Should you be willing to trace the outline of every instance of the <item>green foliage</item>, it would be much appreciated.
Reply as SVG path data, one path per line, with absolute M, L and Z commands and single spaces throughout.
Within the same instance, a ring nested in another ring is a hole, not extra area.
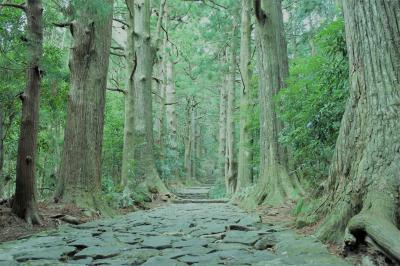
M 220 178 L 218 178 L 213 187 L 212 186 L 209 192 L 209 194 L 210 198 L 215 199 L 224 198 L 226 195 L 226 188 L 224 179 Z
M 283 119 L 285 126 L 281 136 L 280 141 L 289 147 L 292 157 L 292 168 L 299 175 L 314 183 L 319 182 L 321 178 L 326 177 L 328 173 L 328 169 L 337 137 L 348 91 L 348 61 L 346 51 L 344 28 L 344 22 L 340 20 L 332 23 L 321 29 L 314 39 L 318 53 L 294 59 L 291 63 L 291 74 L 287 82 L 287 88 L 282 90 L 277 99 L 281 118 Z
M 39 197 L 47 197 L 51 195 L 55 187 L 56 177 L 63 140 L 63 130 L 65 118 L 65 105 L 67 97 L 69 77 L 66 61 L 66 52 L 59 47 L 59 43 L 55 40 L 60 34 L 47 22 L 45 26 L 45 37 L 43 58 L 41 62 L 41 67 L 43 75 L 41 90 L 40 113 L 40 120 L 38 138 L 37 171 L 37 181 Z M 21 105 L 18 95 L 24 91 L 26 80 L 26 45 L 24 41 L 25 30 L 24 26 L 26 19 L 21 12 L 22 11 L 4 7 L 1 11 L 0 22 L 0 106 L 5 118 L 5 129 L 4 142 L 5 154 L 4 175 L 10 176 L 15 181 L 15 172 L 20 124 Z M 44 12 L 44 22 L 54 20 L 54 12 Z M 6 196 L 10 196 L 13 191 L 14 181 L 6 188 Z M 46 2 L 44 10 L 49 10 Z
M 103 143 L 102 166 L 102 171 L 103 179 L 109 180 L 107 182 L 117 185 L 120 181 L 122 162 L 122 158 L 124 127 L 124 95 L 113 92 L 109 92 L 106 97 L 105 120 Z

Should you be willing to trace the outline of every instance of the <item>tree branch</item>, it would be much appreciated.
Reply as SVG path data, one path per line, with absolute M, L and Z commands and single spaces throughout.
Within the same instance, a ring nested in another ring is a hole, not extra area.
M 110 54 L 115 56 L 122 57 L 127 57 L 123 54 L 116 53 L 114 52 L 110 52 Z
M 68 27 L 72 26 L 72 22 L 62 22 L 58 23 L 53 23 L 54 26 L 64 28 L 64 27 Z
M 26 11 L 26 7 L 25 4 L 20 4 L 6 3 L 2 3 L 4 4 L 0 4 L 0 7 L 9 7 L 16 8 L 21 10 Z
M 113 20 L 120 23 L 129 28 L 130 27 L 129 24 L 122 20 L 121 19 L 113 18 Z
M 107 88 L 108 91 L 121 92 L 119 93 L 127 94 L 127 91 L 124 90 L 119 88 Z

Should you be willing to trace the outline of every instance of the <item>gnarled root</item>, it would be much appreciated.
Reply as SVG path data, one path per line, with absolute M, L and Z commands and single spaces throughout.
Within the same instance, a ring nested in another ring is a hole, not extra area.
M 357 241 L 364 241 L 364 239 L 358 239 L 369 236 L 384 253 L 392 259 L 397 260 L 395 261 L 400 262 L 400 230 L 391 221 L 378 213 L 366 212 L 355 216 L 350 220 L 348 224 L 347 229 L 350 234 L 354 236 Z

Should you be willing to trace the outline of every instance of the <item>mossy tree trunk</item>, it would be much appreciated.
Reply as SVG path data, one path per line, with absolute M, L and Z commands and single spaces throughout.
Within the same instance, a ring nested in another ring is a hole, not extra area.
M 136 67 L 134 75 L 135 104 L 134 108 L 135 120 L 135 129 L 134 133 L 135 145 L 135 155 L 134 160 L 135 178 L 138 182 L 147 187 L 149 191 L 166 192 L 167 190 L 158 173 L 156 167 L 154 155 L 153 119 L 152 96 L 151 85 L 152 79 L 154 52 L 152 48 L 150 30 L 150 17 L 151 13 L 150 4 L 150 0 L 136 0 L 134 3 L 134 37 L 136 63 Z
M 121 184 L 124 189 L 129 189 L 129 183 L 134 182 L 134 155 L 135 147 L 134 136 L 135 108 L 135 100 L 134 95 L 135 91 L 133 79 L 136 66 L 134 39 L 134 0 L 126 0 L 127 10 L 127 34 L 126 57 L 126 71 L 127 79 L 126 84 L 125 107 L 124 139 L 121 178 Z
M 225 175 L 225 166 L 226 144 L 226 124 L 227 102 L 227 89 L 225 84 L 221 84 L 223 85 L 220 88 L 220 99 L 219 120 L 219 135 L 218 142 L 219 146 L 218 151 L 218 163 L 217 170 L 218 178 L 224 179 Z
M 27 20 L 26 32 L 28 53 L 27 72 L 27 81 L 25 91 L 21 96 L 22 104 L 22 114 L 18 150 L 16 174 L 16 189 L 12 209 L 15 214 L 29 223 L 40 224 L 40 219 L 37 206 L 36 197 L 36 181 L 35 177 L 36 165 L 37 140 L 39 121 L 39 105 L 40 89 L 42 74 L 40 67 L 43 51 L 43 9 L 41 0 L 28 0 L 23 7 Z
M 157 13 L 158 17 L 156 29 L 153 40 L 152 47 L 154 55 L 152 86 L 153 90 L 153 106 L 156 106 L 154 128 L 156 145 L 158 145 L 158 151 L 155 155 L 155 158 L 160 161 L 162 165 L 165 165 L 165 160 L 167 159 L 166 152 L 167 147 L 166 138 L 167 129 L 166 126 L 166 71 L 165 50 L 163 46 L 164 40 L 164 32 L 162 26 L 166 31 L 166 26 L 163 26 L 164 17 L 166 18 L 166 0 L 161 0 L 159 9 Z M 165 169 L 161 166 L 160 173 Z
M 0 103 L 0 198 L 2 197 L 3 185 L 3 175 L 4 157 L 4 113 L 2 103 Z
M 171 160 L 178 160 L 178 142 L 177 132 L 176 103 L 177 105 L 176 98 L 176 90 L 174 72 L 174 63 L 167 57 L 166 67 L 166 103 L 165 101 L 166 109 L 167 124 L 168 140 L 168 144 L 172 156 Z M 171 171 L 177 175 L 178 173 L 178 168 Z M 165 55 L 168 57 L 170 55 Z
M 191 111 L 191 121 L 190 126 L 191 124 L 190 133 L 190 167 L 190 177 L 193 181 L 197 179 L 197 169 L 196 146 L 196 134 L 197 122 L 196 118 L 197 114 L 197 109 L 195 105 L 195 100 L 193 96 L 193 103 Z
M 285 148 L 278 142 L 279 134 L 283 126 L 277 115 L 276 107 L 274 102 L 274 98 L 284 86 L 284 81 L 288 74 L 288 66 L 287 47 L 284 34 L 282 8 L 280 0 L 255 0 L 254 3 L 256 19 L 256 25 L 258 61 L 260 100 L 260 174 L 259 183 L 252 194 L 248 199 L 247 203 L 253 206 L 257 204 L 268 203 L 274 205 L 280 204 L 285 200 L 289 198 L 295 198 L 297 191 L 297 182 L 293 178 L 289 176 L 287 168 L 287 156 Z
M 232 36 L 231 47 L 227 51 L 227 62 L 229 65 L 229 72 L 227 76 L 228 83 L 227 84 L 227 104 L 226 127 L 226 156 L 225 160 L 226 167 L 225 178 L 226 190 L 229 195 L 231 195 L 235 192 L 236 188 L 237 178 L 237 167 L 235 145 L 235 122 L 234 122 L 236 90 L 236 67 L 237 63 L 236 54 L 237 45 L 236 36 L 237 27 L 235 23 L 232 32 Z
M 361 243 L 367 235 L 382 249 L 400 262 L 400 234 L 398 220 L 399 215 L 400 157 L 400 125 L 399 121 L 400 107 L 400 30 L 398 26 L 400 21 L 400 2 L 379 0 L 375 1 L 357 0 L 344 0 L 343 5 L 347 42 L 350 64 L 350 95 L 342 122 L 330 171 L 330 181 L 327 190 L 328 197 L 324 209 L 327 216 L 319 229 L 319 235 L 322 239 L 329 240 L 336 239 L 346 231 L 349 243 Z
M 196 116 L 197 110 L 196 108 L 199 103 L 196 100 L 194 96 L 190 96 L 192 97 L 187 97 L 186 114 L 185 138 L 185 146 L 184 163 L 186 178 L 189 181 L 194 181 L 196 177 L 196 120 Z
M 113 9 L 113 0 L 107 0 L 102 2 L 103 7 L 95 6 L 93 2 L 79 1 L 72 6 L 74 19 L 70 26 L 73 41 L 71 49 L 69 66 L 71 74 L 71 86 L 69 94 L 63 151 L 61 161 L 58 190 L 56 194 L 56 199 L 74 203 L 83 207 L 100 210 L 105 206 L 101 198 L 101 162 L 104 120 L 105 98 L 111 40 Z
M 239 144 L 238 167 L 237 190 L 238 192 L 252 184 L 252 148 L 251 150 L 252 137 L 249 124 L 251 120 L 249 109 L 250 109 L 250 97 L 251 75 L 251 16 L 252 0 L 242 0 L 241 21 L 241 34 L 240 57 L 240 69 L 242 81 L 242 86 L 240 92 L 240 129 Z

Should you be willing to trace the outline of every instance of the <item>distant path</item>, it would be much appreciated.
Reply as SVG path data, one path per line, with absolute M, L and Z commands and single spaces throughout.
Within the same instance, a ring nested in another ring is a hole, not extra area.
M 229 201 L 226 199 L 210 199 L 209 196 L 210 187 L 208 186 L 200 186 L 198 187 L 180 188 L 175 191 L 175 195 L 179 198 L 175 200 L 173 200 L 173 203 L 222 203 L 226 203 Z
M 329 254 L 325 247 L 313 238 L 296 235 L 293 231 L 282 228 L 278 226 L 261 224 L 258 217 L 253 217 L 236 207 L 225 203 L 190 203 L 186 204 L 170 204 L 148 211 L 140 211 L 112 219 L 100 220 L 77 226 L 64 227 L 57 231 L 49 232 L 30 238 L 0 245 L 0 266 L 25 265 L 151 265 L 158 266 L 181 265 L 261 265 L 347 265 L 342 259 Z

